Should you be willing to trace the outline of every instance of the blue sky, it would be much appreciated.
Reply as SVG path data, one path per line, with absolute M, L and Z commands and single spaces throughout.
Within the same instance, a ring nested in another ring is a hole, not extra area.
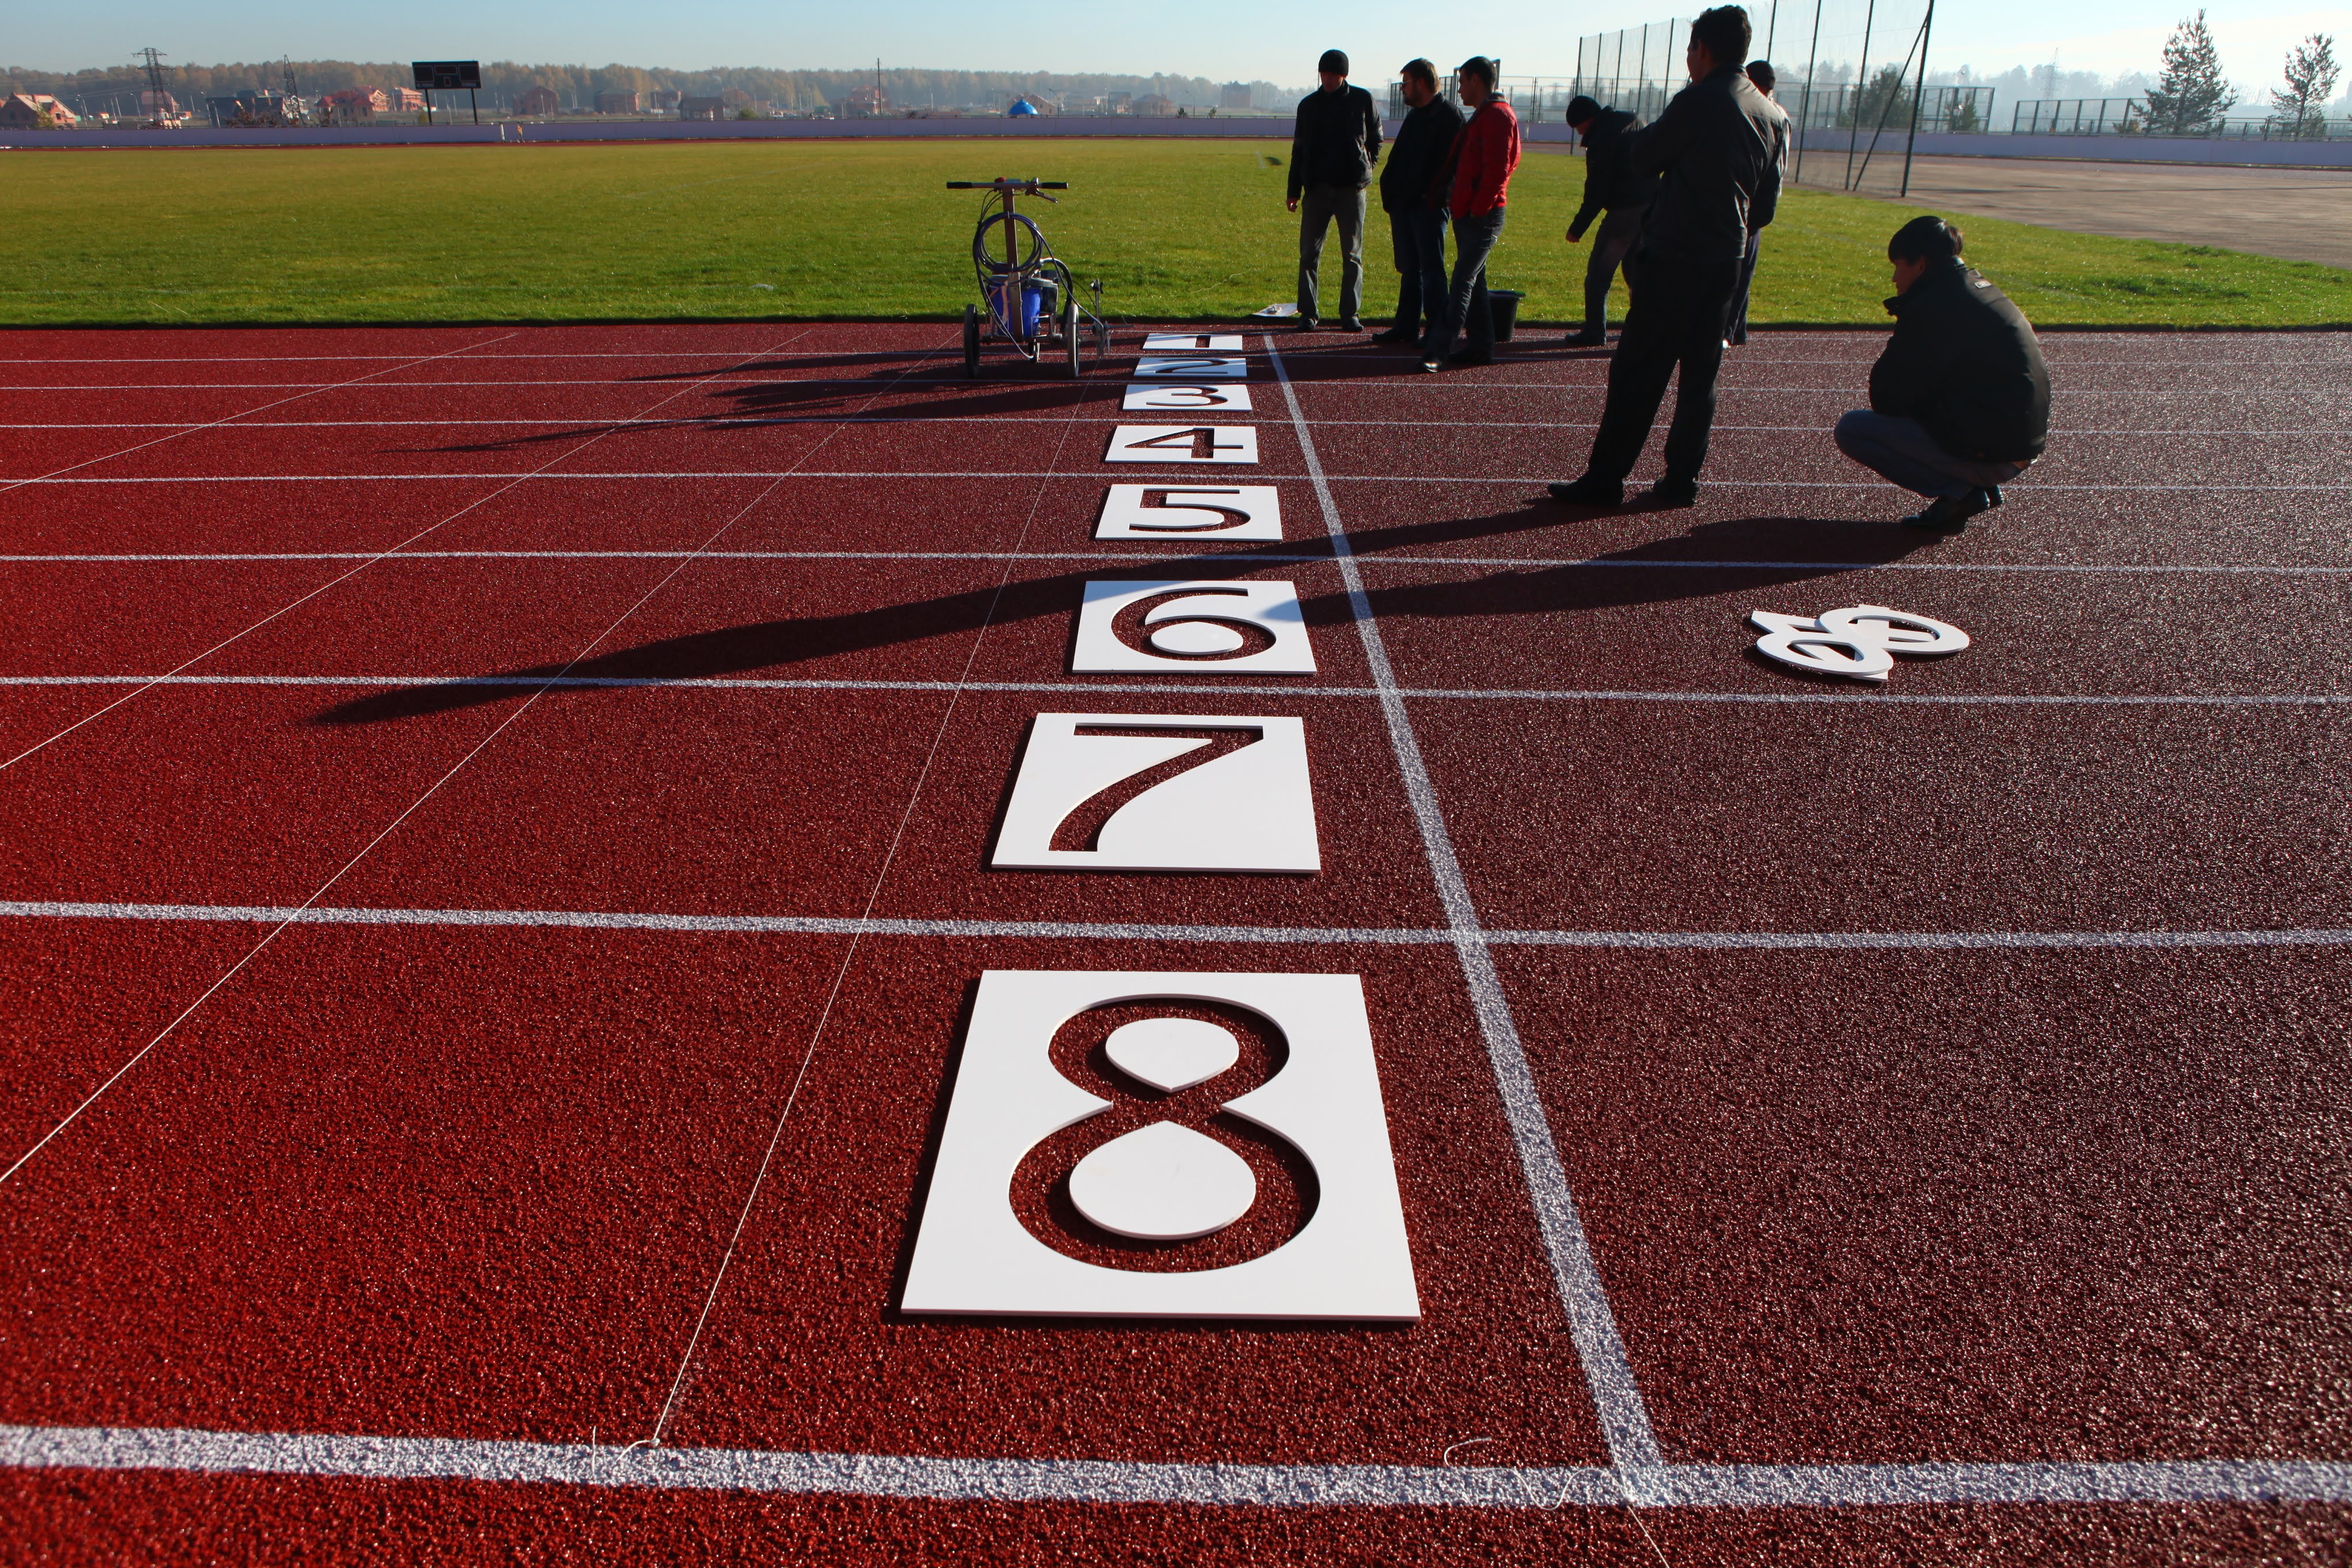
M 1292 0 L 1203 0 L 1112 7 L 1078 0 L 868 0 L 859 5 L 739 0 L 410 0 L 397 5 L 248 0 L 206 5 L 130 0 L 42 5 L 24 0 L 0 42 L 6 63 L 53 70 L 127 60 L 133 49 L 151 44 L 174 60 L 464 58 L 673 66 L 846 67 L 873 60 L 920 67 L 1171 73 L 1293 83 L 1310 80 L 1315 56 L 1334 43 L 1360 59 L 1359 75 L 1381 75 L 1412 54 L 1451 61 L 1478 51 L 1500 54 L 1509 75 L 1565 74 L 1574 67 L 1576 36 L 1694 11 L 1696 5 L 1626 0 L 1583 8 L 1527 0 L 1366 0 L 1310 5 Z M 2187 0 L 1942 0 L 1931 64 L 1989 72 L 2057 59 L 2065 69 L 2153 71 L 2164 39 Z M 2286 48 L 2315 29 L 2346 34 L 2347 12 L 2280 0 L 2225 0 L 2206 6 L 2231 76 L 2252 88 L 2269 84 Z M 1781 0 L 1792 16 L 1811 6 Z

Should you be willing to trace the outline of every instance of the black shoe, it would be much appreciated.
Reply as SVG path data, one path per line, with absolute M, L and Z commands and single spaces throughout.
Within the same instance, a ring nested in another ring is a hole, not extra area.
M 1983 492 L 1987 499 L 1989 508 L 2000 508 L 2005 504 L 2004 498 L 1998 485 L 1984 487 Z
M 1605 331 L 1580 331 L 1567 335 L 1563 341 L 1568 347 L 1595 347 L 1605 346 L 1607 339 Z
M 1343 319 L 1339 330 L 1349 332 L 1363 332 L 1366 329 L 1360 317 L 1351 314 Z
M 1496 363 L 1494 355 L 1490 353 L 1483 353 L 1468 350 L 1462 350 L 1450 354 L 1447 359 L 1448 363 L 1463 367 L 1473 367 L 1491 365 Z
M 1392 344 L 1413 342 L 1418 341 L 1419 334 L 1409 329 L 1398 327 L 1372 335 L 1370 341 L 1377 343 Z
M 1425 373 L 1438 373 L 1443 368 L 1440 361 L 1434 358 L 1425 357 L 1421 362 L 1420 369 Z
M 1588 473 L 1572 481 L 1552 483 L 1547 488 L 1553 500 L 1572 504 L 1599 507 L 1615 507 L 1622 503 L 1622 487 L 1621 482 L 1601 480 Z
M 1319 319 L 1308 316 L 1300 316 L 1296 322 L 1293 330 L 1303 331 L 1309 331 L 1318 329 L 1321 324 Z
M 1692 505 L 1696 499 L 1697 486 L 1695 479 L 1669 474 L 1662 477 L 1653 484 L 1645 493 L 1645 500 L 1653 504 L 1679 507 Z
M 1958 494 L 1939 497 L 1920 513 L 1905 516 L 1901 521 L 1904 526 L 1929 532 L 1950 534 L 1963 531 L 1969 518 L 1989 510 L 1993 504 L 1984 489 L 1973 489 Z

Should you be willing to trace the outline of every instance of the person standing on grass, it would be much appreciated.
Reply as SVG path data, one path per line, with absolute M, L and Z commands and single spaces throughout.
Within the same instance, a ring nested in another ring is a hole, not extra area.
M 1424 342 L 1422 370 L 1434 373 L 1449 361 L 1465 366 L 1493 363 L 1494 329 L 1486 271 L 1487 259 L 1501 237 L 1505 221 L 1508 182 L 1520 159 L 1521 141 L 1514 112 L 1496 90 L 1496 68 L 1489 58 L 1477 55 L 1457 69 L 1460 97 L 1474 112 L 1453 143 L 1446 205 L 1452 217 L 1456 257 L 1443 321 Z M 1456 354 L 1453 343 L 1466 332 L 1468 346 Z
M 1680 368 L 1678 400 L 1664 447 L 1664 473 L 1648 492 L 1652 502 L 1682 506 L 1695 500 L 1710 436 L 1728 313 L 1750 234 L 1769 225 L 1774 214 L 1789 139 L 1788 117 L 1758 91 L 1740 68 L 1753 37 L 1748 14 L 1739 5 L 1718 5 L 1692 21 L 1686 59 L 1692 84 L 1676 95 L 1654 124 L 1628 133 L 1630 163 L 1637 173 L 1660 172 L 1664 178 L 1635 257 L 1631 310 L 1610 366 L 1606 404 L 1583 476 L 1549 488 L 1553 498 L 1576 504 L 1614 506 L 1622 500 L 1622 483 L 1646 442 L 1669 381 Z
M 1906 526 L 1937 533 L 1959 532 L 1969 517 L 2003 503 L 2000 486 L 2023 473 L 2047 446 L 2050 382 L 2035 333 L 2019 309 L 1988 280 L 1961 261 L 1962 236 L 1958 228 L 1934 216 L 1905 223 L 1888 243 L 1896 295 L 1885 302 L 1895 326 L 1870 376 L 1870 408 L 1845 413 L 1834 426 L 1834 442 L 1847 456 L 1902 487 L 1933 499 L 1926 510 L 1900 520 Z
M 1369 91 L 1348 84 L 1349 63 L 1344 51 L 1327 49 L 1318 63 L 1322 87 L 1301 100 L 1297 108 L 1287 186 L 1287 208 L 1301 215 L 1297 298 L 1299 331 L 1319 327 L 1318 269 L 1326 236 L 1336 218 L 1345 258 L 1339 306 L 1343 331 L 1362 331 L 1360 315 L 1362 281 L 1362 233 L 1367 204 L 1365 195 L 1381 145 L 1381 121 Z
M 1605 212 L 1588 262 L 1584 279 L 1585 314 L 1581 329 L 1565 339 L 1572 346 L 1601 346 L 1606 342 L 1606 311 L 1609 289 L 1622 263 L 1626 263 L 1637 244 L 1658 187 L 1655 175 L 1634 175 L 1628 163 L 1624 134 L 1641 124 L 1633 113 L 1601 106 L 1591 97 L 1580 95 L 1570 100 L 1565 118 L 1585 148 L 1587 167 L 1583 201 L 1565 234 L 1570 244 L 1580 243 L 1596 215 Z
M 1394 262 L 1400 276 L 1400 300 L 1393 326 L 1373 341 L 1390 343 L 1419 343 L 1433 331 L 1443 316 L 1447 291 L 1445 263 L 1446 193 L 1438 186 L 1441 174 L 1448 167 L 1453 142 L 1464 123 L 1461 112 L 1439 91 L 1433 62 L 1419 58 L 1401 68 L 1401 89 L 1408 110 L 1380 178 L 1382 205 L 1391 224 Z
M 1729 323 L 1725 339 L 1726 346 L 1744 346 L 1748 341 L 1747 313 L 1751 286 L 1759 254 L 1760 228 L 1749 228 L 1739 278 L 1729 315 Z M 1768 60 L 1759 59 L 1750 61 L 1743 69 L 1749 81 L 1767 100 L 1773 100 L 1778 76 Z

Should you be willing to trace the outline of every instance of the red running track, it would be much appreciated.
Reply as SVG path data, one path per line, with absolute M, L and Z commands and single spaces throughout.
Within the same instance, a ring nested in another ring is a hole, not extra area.
M 1080 385 L 1006 369 L 968 383 L 943 329 L 809 325 L 11 334 L 41 392 L 0 391 L 0 1523 L 32 1560 L 1360 1563 L 2319 1562 L 2352 1556 L 2351 815 L 2347 815 L 2352 352 L 2343 336 L 2056 335 L 2053 450 L 1990 521 L 1930 543 L 1825 438 L 1875 350 L 1868 335 L 1770 333 L 1729 356 L 1717 449 L 1697 507 L 1589 514 L 1542 498 L 1589 442 L 1606 360 L 1522 340 L 1494 368 L 1430 378 L 1358 342 L 1249 338 L 1257 465 L 1188 470 L 1103 462 L 1120 398 L 1138 333 Z M 1406 1326 L 909 1318 L 897 1308 L 976 980 L 988 968 L 1348 972 L 1364 979 L 1423 1317 Z M 1324 869 L 1314 877 L 993 872 L 984 865 L 1032 714 L 1294 713 L 1306 719 Z M 1318 663 L 1313 676 L 1072 675 L 1073 615 L 1087 579 L 1179 576 L 1294 583 Z M 1967 626 L 1976 646 L 1869 690 L 1824 687 L 1757 660 L 1745 615 L 1887 603 Z M 1095 541 L 1107 484 L 1273 484 L 1281 542 Z

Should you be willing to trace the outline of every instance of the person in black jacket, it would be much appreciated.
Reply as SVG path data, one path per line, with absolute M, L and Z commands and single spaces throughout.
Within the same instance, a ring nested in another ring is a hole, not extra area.
M 1901 520 L 1907 526 L 1944 534 L 1960 531 L 1970 517 L 2002 503 L 1999 486 L 2021 475 L 2046 448 L 2050 403 L 2049 378 L 2036 336 L 2021 312 L 1995 286 L 1960 260 L 1962 235 L 1939 217 L 1923 216 L 1905 224 L 1888 243 L 1896 294 L 1885 302 L 1896 326 L 1870 375 L 1871 408 L 1846 413 L 1836 425 L 1833 437 L 1842 452 L 1899 485 L 1934 500 L 1923 511 Z
M 1318 65 L 1322 87 L 1301 100 L 1297 108 L 1287 186 L 1287 207 L 1301 214 L 1300 260 L 1297 286 L 1298 328 L 1309 331 L 1318 326 L 1318 274 L 1321 254 L 1329 226 L 1336 217 L 1344 254 L 1340 310 L 1344 330 L 1362 331 L 1360 316 L 1362 278 L 1361 235 L 1366 209 L 1366 193 L 1381 143 L 1381 121 L 1369 91 L 1348 84 L 1349 57 L 1337 48 L 1325 51 Z
M 1752 226 L 1748 231 L 1746 250 L 1725 336 L 1726 346 L 1744 346 L 1748 341 L 1747 316 L 1753 279 L 1759 257 L 1760 229 Z M 1743 70 L 1752 84 L 1768 100 L 1773 99 L 1778 75 L 1768 60 L 1759 59 L 1748 62 Z
M 1565 340 L 1574 346 L 1599 346 L 1604 343 L 1608 291 L 1620 265 L 1627 260 L 1637 244 L 1658 185 L 1654 175 L 1635 175 L 1629 166 L 1624 134 L 1642 123 L 1633 113 L 1601 106 L 1592 99 L 1580 94 L 1569 103 L 1566 119 L 1585 148 L 1587 163 L 1583 200 L 1565 235 L 1570 243 L 1580 243 L 1596 215 L 1605 212 L 1588 262 L 1584 281 L 1585 312 L 1583 326 Z
M 1445 193 L 1439 187 L 1454 139 L 1465 122 L 1459 110 L 1439 92 L 1433 63 L 1418 58 L 1401 68 L 1401 87 L 1408 110 L 1380 177 L 1381 201 L 1391 228 L 1394 262 L 1400 276 L 1400 298 L 1394 325 L 1373 341 L 1392 343 L 1416 343 L 1435 328 L 1446 309 Z
M 1607 399 L 1584 475 L 1549 489 L 1555 499 L 1584 505 L 1614 506 L 1622 500 L 1622 482 L 1644 447 L 1669 381 L 1680 371 L 1676 409 L 1664 447 L 1664 472 L 1647 493 L 1654 504 L 1686 505 L 1695 500 L 1710 435 L 1728 312 L 1750 233 L 1769 225 L 1776 208 L 1789 140 L 1788 116 L 1758 91 L 1741 69 L 1753 33 L 1742 7 L 1720 5 L 1692 20 L 1686 62 L 1692 80 L 1653 125 L 1625 133 L 1633 171 L 1664 175 L 1634 258 L 1632 307 L 1610 367 Z

